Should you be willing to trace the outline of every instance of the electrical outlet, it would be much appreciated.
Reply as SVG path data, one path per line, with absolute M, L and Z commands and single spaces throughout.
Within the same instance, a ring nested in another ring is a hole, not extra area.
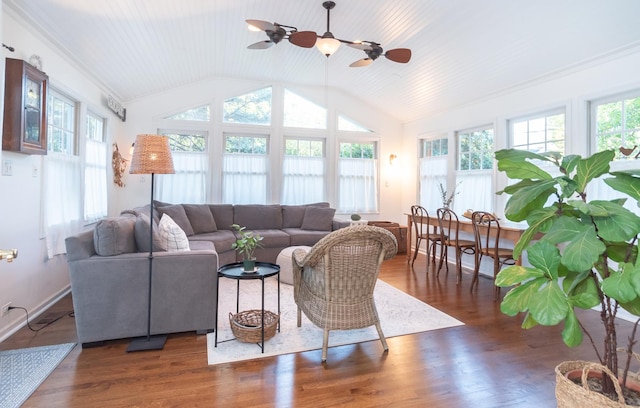
M 11 302 L 10 302 L 2 306 L 1 310 L 0 315 L 3 316 L 7 315 L 9 312 L 9 307 L 11 306 Z

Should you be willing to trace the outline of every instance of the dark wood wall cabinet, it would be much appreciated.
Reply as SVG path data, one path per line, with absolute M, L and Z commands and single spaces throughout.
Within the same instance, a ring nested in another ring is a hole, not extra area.
M 5 83 L 4 116 L 2 146 L 3 150 L 31 154 L 47 155 L 47 98 L 48 76 L 26 62 L 21 60 L 6 58 Z

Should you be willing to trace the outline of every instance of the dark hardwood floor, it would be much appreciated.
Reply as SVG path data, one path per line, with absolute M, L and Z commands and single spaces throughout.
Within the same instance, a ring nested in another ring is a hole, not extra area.
M 556 407 L 554 368 L 562 360 L 595 359 L 592 349 L 586 342 L 578 348 L 570 349 L 563 345 L 560 335 L 561 327 L 538 327 L 525 331 L 520 328 L 520 319 L 506 316 L 499 311 L 499 302 L 494 302 L 492 280 L 481 278 L 477 292 L 469 294 L 470 274 L 464 272 L 462 285 L 456 286 L 454 267 L 436 279 L 431 272 L 426 276 L 425 255 L 419 255 L 413 270 L 407 264 L 405 255 L 398 255 L 395 259 L 385 262 L 380 275 L 381 279 L 464 322 L 464 326 L 387 339 L 390 350 L 384 355 L 379 341 L 329 348 L 327 365 L 320 364 L 321 350 L 213 366 L 207 366 L 206 337 L 190 333 L 170 335 L 164 350 L 126 354 L 127 340 L 112 341 L 101 347 L 84 349 L 77 346 L 26 402 L 24 407 L 305 407 L 351 406 L 356 407 Z M 0 344 L 2 350 L 77 341 L 73 317 L 67 316 L 37 333 L 24 328 Z M 66 314 L 72 310 L 71 299 L 68 295 L 43 315 Z M 589 327 L 599 324 L 597 312 L 584 312 Z M 621 323 L 624 328 L 618 339 L 626 338 L 627 323 Z

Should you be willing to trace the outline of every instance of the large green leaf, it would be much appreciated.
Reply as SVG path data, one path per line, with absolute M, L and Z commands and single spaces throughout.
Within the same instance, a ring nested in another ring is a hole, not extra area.
M 632 302 L 624 303 L 620 303 L 620 306 L 624 309 L 630 313 L 635 316 L 640 316 L 640 297 L 635 298 Z
M 618 301 L 618 302 L 625 303 L 630 302 L 636 298 L 637 294 L 631 282 L 631 278 L 630 273 L 625 273 L 624 270 L 621 272 L 614 272 L 608 277 L 603 280 L 601 284 L 602 290 L 605 295 Z
M 508 159 L 516 161 L 526 161 L 526 159 L 540 160 L 545 161 L 553 161 L 545 156 L 527 150 L 513 149 L 502 149 L 495 152 L 495 158 L 499 161 L 504 159 Z
M 557 218 L 554 224 L 550 228 L 544 236 L 543 239 L 552 243 L 556 244 L 569 241 L 575 238 L 580 233 L 589 228 L 589 226 L 582 223 L 577 219 L 573 217 L 563 215 Z M 589 230 L 595 234 L 593 227 Z
M 538 269 L 546 273 L 547 276 L 555 280 L 558 276 L 558 267 L 560 264 L 560 254 L 558 248 L 549 242 L 545 241 L 539 241 L 530 247 L 527 252 L 528 254 L 528 259 L 531 264 Z
M 640 297 L 640 265 L 636 264 L 628 263 L 622 263 L 618 266 L 624 270 L 629 277 L 629 281 L 635 292 Z
M 563 289 L 569 296 L 569 300 L 572 305 L 584 309 L 589 309 L 599 304 L 600 302 L 598 287 L 592 277 L 592 272 L 590 271 L 579 273 L 574 273 L 566 277 L 562 282 Z
M 599 240 L 592 225 L 585 225 L 585 228 L 578 232 L 567 245 L 564 250 L 562 256 L 562 263 L 570 270 L 579 272 L 588 270 L 592 268 L 594 263 L 598 260 L 599 256 L 604 252 L 606 248 L 603 242 Z
M 619 263 L 624 262 L 628 262 L 635 263 L 637 259 L 638 253 L 638 249 L 637 245 L 632 245 L 628 243 L 624 242 L 620 242 L 612 243 L 606 242 L 607 250 L 607 254 L 609 258 L 614 261 Z
M 556 215 L 556 207 L 546 207 L 540 210 L 533 211 L 527 218 L 527 222 L 529 226 L 523 233 L 516 243 L 514 250 L 514 259 L 518 259 L 523 251 L 528 247 L 531 241 L 540 231 L 544 232 L 548 226 L 552 224 Z
M 527 161 L 517 160 L 513 160 L 510 158 L 506 158 L 498 161 L 498 170 L 505 172 L 509 178 L 516 179 L 548 180 L 552 178 L 551 175 L 534 164 Z
M 556 192 L 555 186 L 556 182 L 553 178 L 549 180 L 539 181 L 527 186 L 525 186 L 514 192 L 507 202 L 505 208 L 505 216 L 509 219 L 517 222 L 525 220 L 530 213 L 535 210 L 542 209 L 547 200 L 550 195 Z
M 640 218 L 636 215 L 619 204 L 614 202 L 606 201 L 594 201 L 590 202 L 590 207 L 598 207 L 609 215 L 607 216 L 594 216 L 594 221 L 598 230 L 598 235 L 605 240 L 613 242 L 627 241 L 637 236 L 640 232 Z
M 530 267 L 526 267 L 519 265 L 512 265 L 501 270 L 496 277 L 495 285 L 501 287 L 508 287 L 528 280 L 532 278 L 544 277 L 544 272 Z
M 581 156 L 577 155 L 568 155 L 563 157 L 560 167 L 562 173 L 568 175 L 574 170 L 577 164 L 581 158 Z
M 568 299 L 556 281 L 550 281 L 536 293 L 536 295 L 531 297 L 529 304 L 529 310 L 533 317 L 539 324 L 549 326 L 556 325 L 564 319 L 571 308 Z
M 614 189 L 618 191 L 626 194 L 632 198 L 636 200 L 638 206 L 640 206 L 640 178 L 631 175 L 627 173 L 621 172 L 612 172 L 613 178 L 608 178 L 604 179 L 605 183 Z
M 583 339 L 583 334 L 576 315 L 572 308 L 570 309 L 566 317 L 565 322 L 565 326 L 562 332 L 562 337 L 565 344 L 570 347 L 574 347 L 580 345 Z
M 611 150 L 606 150 L 597 153 L 587 158 L 578 161 L 576 168 L 577 170 L 576 175 L 573 179 L 577 182 L 579 192 L 585 192 L 587 184 L 592 180 L 608 172 L 609 172 L 609 165 L 615 156 L 615 152 Z
M 524 329 L 529 329 L 534 327 L 538 325 L 538 321 L 537 323 L 533 317 L 532 317 L 530 313 L 526 313 L 525 317 L 523 320 L 521 327 Z
M 514 316 L 519 313 L 527 311 L 532 298 L 536 296 L 541 286 L 545 284 L 547 280 L 543 278 L 539 278 L 527 282 L 513 288 L 506 294 L 501 303 L 500 308 L 503 313 L 510 316 Z

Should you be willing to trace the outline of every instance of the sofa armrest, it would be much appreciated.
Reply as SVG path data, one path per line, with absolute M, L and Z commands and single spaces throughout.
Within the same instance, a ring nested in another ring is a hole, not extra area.
M 334 231 L 342 228 L 349 227 L 351 224 L 352 223 L 348 220 L 347 220 L 335 218 L 333 220 L 332 226 L 332 230 Z

